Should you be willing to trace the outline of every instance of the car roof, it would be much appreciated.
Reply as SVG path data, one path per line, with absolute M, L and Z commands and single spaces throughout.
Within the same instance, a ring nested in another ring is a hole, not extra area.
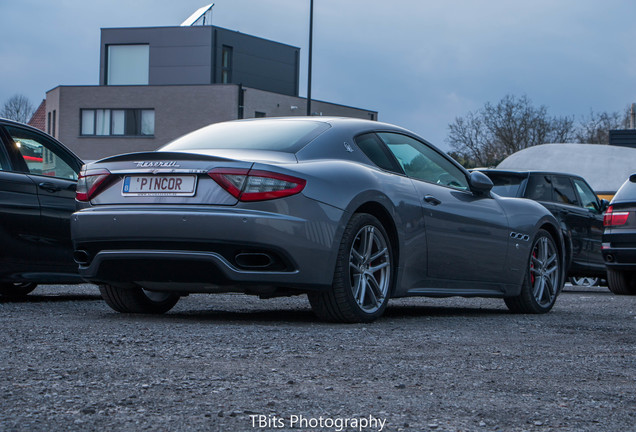
M 43 131 L 28 124 L 9 119 L 1 117 L 0 118 L 0 125 L 17 126 L 35 131 L 39 133 L 43 133 L 47 133 Z
M 377 130 L 399 130 L 406 133 L 418 136 L 416 133 L 402 127 L 392 124 L 371 120 L 347 117 L 327 116 L 291 116 L 289 117 L 280 117 L 254 118 L 231 120 L 228 122 L 250 122 L 255 121 L 259 122 L 276 121 L 284 120 L 285 121 L 313 121 L 341 127 L 359 127 L 363 126 Z
M 584 180 L 584 178 L 579 175 L 568 173 L 552 171 L 532 170 L 518 170 L 500 169 L 486 168 L 488 169 L 476 168 L 474 169 L 483 172 L 496 173 L 516 175 L 523 176 L 527 176 L 532 174 L 545 175 L 555 175 L 566 176 L 570 177 Z

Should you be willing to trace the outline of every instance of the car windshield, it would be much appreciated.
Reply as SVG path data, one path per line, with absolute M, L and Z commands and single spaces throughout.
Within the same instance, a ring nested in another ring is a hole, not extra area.
M 508 197 L 518 197 L 519 195 L 521 184 L 524 179 L 521 177 L 513 175 L 498 174 L 490 173 L 486 173 L 492 180 L 494 185 L 491 191 L 498 195 Z
M 309 120 L 269 119 L 263 120 L 236 121 L 213 124 L 183 136 L 160 148 L 159 151 L 169 151 L 215 149 L 231 149 L 275 151 L 293 153 L 297 152 L 320 134 L 330 127 L 327 123 Z

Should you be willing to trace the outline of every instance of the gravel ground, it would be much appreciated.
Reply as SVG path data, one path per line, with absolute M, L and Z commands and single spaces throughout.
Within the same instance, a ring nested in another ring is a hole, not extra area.
M 392 301 L 384 318 L 370 325 L 338 325 L 316 322 L 305 297 L 264 300 L 241 295 L 190 295 L 164 316 L 121 315 L 108 309 L 93 285 L 67 286 L 41 286 L 25 301 L 0 300 L 0 417 L 0 431 L 276 431 L 636 431 L 636 297 L 615 297 L 604 288 L 566 289 L 550 314 L 539 316 L 509 315 L 501 299 L 436 299 L 414 298 Z

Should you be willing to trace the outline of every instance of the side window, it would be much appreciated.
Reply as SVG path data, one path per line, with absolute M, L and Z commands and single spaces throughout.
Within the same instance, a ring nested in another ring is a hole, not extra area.
M 6 150 L 4 147 L 4 143 L 2 141 L 1 134 L 1 130 L 0 132 L 0 171 L 4 171 L 9 170 L 9 166 L 8 157 Z
M 570 180 L 568 177 L 560 176 L 553 176 L 553 195 L 555 202 L 564 204 L 573 205 L 579 205 L 574 189 Z
M 585 182 L 579 179 L 572 179 L 573 182 L 581 203 L 583 207 L 598 213 L 600 208 L 597 196 Z
M 538 201 L 553 202 L 552 193 L 552 181 L 550 176 L 546 175 L 531 175 L 528 180 L 525 194 L 525 198 L 526 198 Z
M 355 138 L 355 143 L 370 160 L 379 167 L 386 170 L 403 174 L 401 169 L 396 163 L 390 153 L 374 133 L 361 135 Z
M 55 147 L 56 146 L 45 138 L 30 131 L 15 127 L 5 127 L 12 139 L 14 144 L 24 160 L 30 174 L 42 175 L 67 179 L 76 180 L 77 174 L 68 162 L 63 159 L 69 157 Z
M 442 155 L 427 145 L 408 136 L 395 133 L 378 133 L 378 135 L 384 142 L 395 157 L 406 175 L 420 180 L 461 190 L 469 190 L 468 181 L 463 171 L 456 166 Z

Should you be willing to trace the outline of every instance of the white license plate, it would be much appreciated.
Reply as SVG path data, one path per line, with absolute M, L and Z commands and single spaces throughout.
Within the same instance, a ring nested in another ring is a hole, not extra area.
M 125 176 L 123 185 L 122 194 L 128 196 L 194 196 L 196 188 L 196 175 L 136 175 L 134 176 Z

